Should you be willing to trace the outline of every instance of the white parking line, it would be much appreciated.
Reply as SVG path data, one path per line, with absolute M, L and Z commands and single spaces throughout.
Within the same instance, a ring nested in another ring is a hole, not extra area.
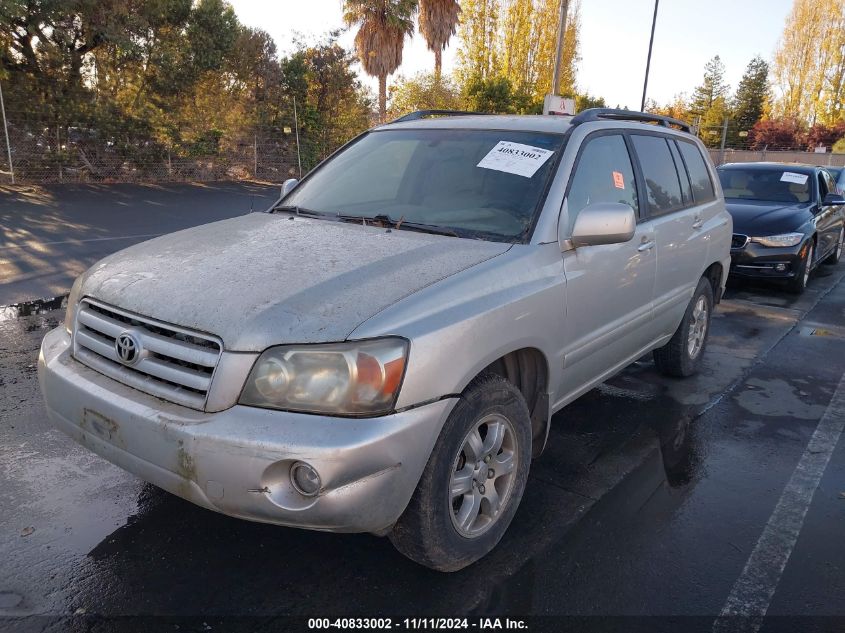
M 717 633 L 728 631 L 759 631 L 777 586 L 797 540 L 812 499 L 845 426 L 845 375 L 844 373 L 830 402 L 796 467 L 745 566 L 725 603 L 720 616 L 739 616 L 743 619 L 721 617 L 714 622 L 713 631 Z

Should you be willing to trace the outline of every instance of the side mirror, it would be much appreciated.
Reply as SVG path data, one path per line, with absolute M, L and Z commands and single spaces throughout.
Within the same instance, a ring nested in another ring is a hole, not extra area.
M 283 198 L 300 182 L 296 179 L 292 178 L 284 181 L 281 188 L 281 197 Z
M 623 203 L 597 203 L 586 206 L 577 216 L 570 239 L 574 247 L 623 243 L 632 239 L 636 229 L 636 216 L 632 207 Z
M 826 206 L 838 206 L 845 205 L 845 196 L 835 193 L 828 193 L 825 197 L 822 204 Z

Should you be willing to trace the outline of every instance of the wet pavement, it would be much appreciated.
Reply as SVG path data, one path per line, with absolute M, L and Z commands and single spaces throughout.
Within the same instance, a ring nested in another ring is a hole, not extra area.
M 278 186 L 251 182 L 215 182 L 209 183 L 35 185 L 0 186 L 0 307 L 37 299 L 52 298 L 67 292 L 76 276 L 103 257 L 115 251 L 162 234 L 267 208 L 280 192 Z
M 40 338 L 64 317 L 53 304 L 0 320 L 0 609 L 0 624 L 27 625 L 30 630 L 62 630 L 67 623 L 32 615 L 265 616 L 249 622 L 248 629 L 281 630 L 284 616 L 583 616 L 582 630 L 631 630 L 631 620 L 593 620 L 592 616 L 694 616 L 698 619 L 646 621 L 649 630 L 710 630 L 750 563 L 795 470 L 820 422 L 837 415 L 831 402 L 845 370 L 845 264 L 819 271 L 806 294 L 796 298 L 775 287 L 732 287 L 715 316 L 703 371 L 691 379 L 669 379 L 658 375 L 647 357 L 555 415 L 547 452 L 534 464 L 524 500 L 506 536 L 492 555 L 456 574 L 440 574 L 417 566 L 394 551 L 387 539 L 366 535 L 334 535 L 249 523 L 204 510 L 144 483 L 81 448 L 48 424 L 38 390 L 35 363 Z M 789 550 L 783 571 L 765 568 L 772 587 L 749 585 L 754 595 L 770 593 L 770 616 L 845 616 L 845 441 L 839 441 L 792 541 L 784 536 L 778 546 Z M 793 620 L 764 621 L 762 631 L 797 630 Z M 842 630 L 844 620 L 813 620 L 823 630 Z M 810 630 L 810 621 L 800 621 L 800 630 Z

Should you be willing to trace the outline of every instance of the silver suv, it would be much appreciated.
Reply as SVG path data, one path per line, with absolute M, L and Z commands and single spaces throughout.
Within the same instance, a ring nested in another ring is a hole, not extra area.
M 385 534 L 404 555 L 437 570 L 457 570 L 481 558 L 497 544 L 513 518 L 525 488 L 531 462 L 543 451 L 553 414 L 652 349 L 657 367 L 669 375 L 688 376 L 699 366 L 707 340 L 710 317 L 721 296 L 729 267 L 732 228 L 715 172 L 701 143 L 678 121 L 632 112 L 589 110 L 574 117 L 412 115 L 362 134 L 298 182 L 288 182 L 272 209 L 163 236 L 107 257 L 78 278 L 71 291 L 65 324 L 44 337 L 38 365 L 41 386 L 52 421 L 81 444 L 148 481 L 203 507 L 244 519 L 311 529 Z

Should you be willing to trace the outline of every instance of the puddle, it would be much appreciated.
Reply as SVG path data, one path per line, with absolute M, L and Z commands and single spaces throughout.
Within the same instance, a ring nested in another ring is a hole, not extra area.
M 67 294 L 50 299 L 39 299 L 6 306 L 0 306 L 0 322 L 14 320 L 23 317 L 38 315 L 42 313 L 58 309 L 64 309 L 67 305 Z

